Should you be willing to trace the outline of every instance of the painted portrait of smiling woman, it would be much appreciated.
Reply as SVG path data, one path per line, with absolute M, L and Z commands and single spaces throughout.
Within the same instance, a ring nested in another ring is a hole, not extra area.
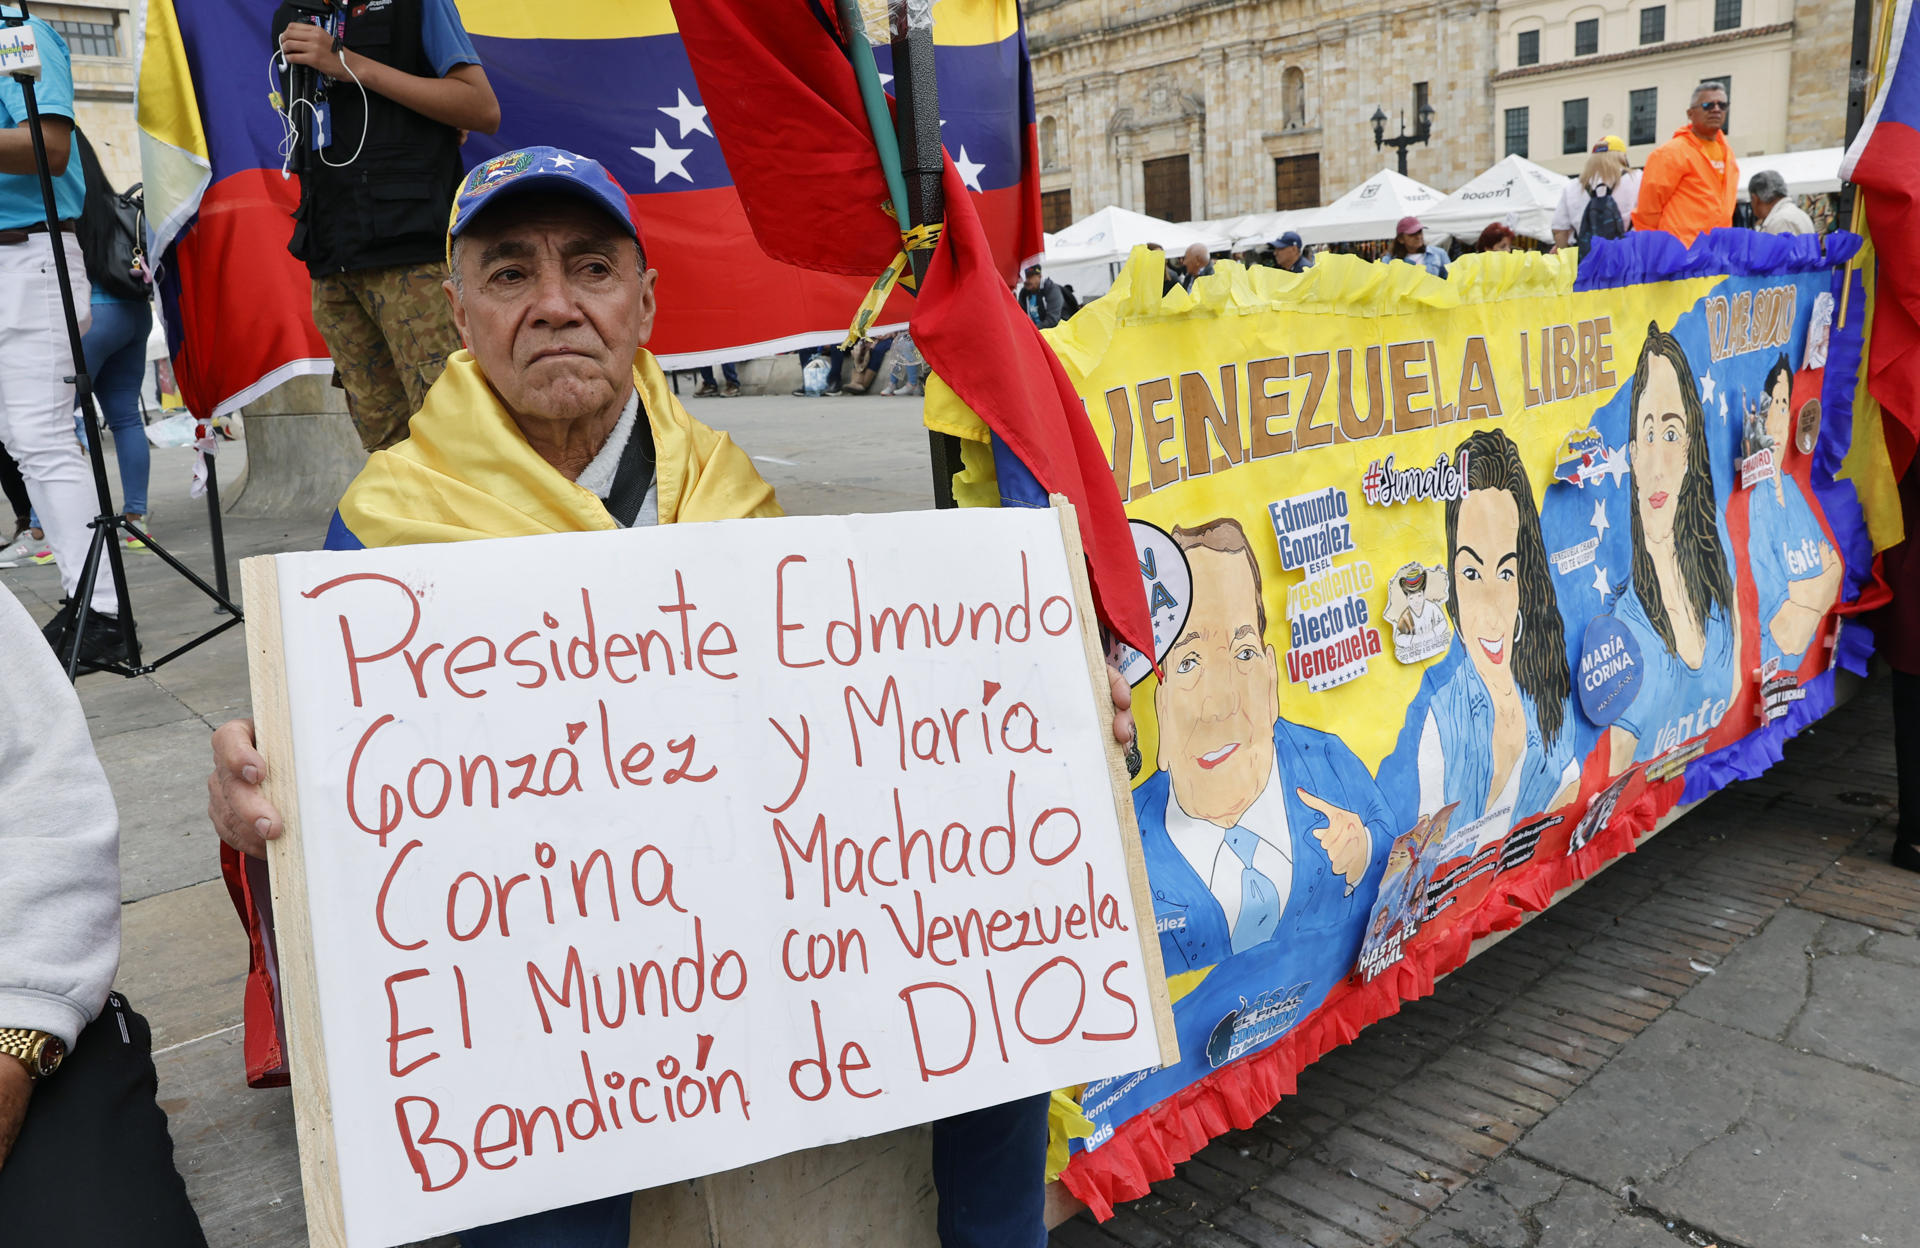
M 1451 584 L 1447 607 L 1465 656 L 1431 698 L 1419 744 L 1420 812 L 1427 816 L 1454 803 L 1450 839 L 1473 837 L 1475 850 L 1503 838 L 1517 819 L 1561 806 L 1577 792 L 1578 781 L 1569 708 L 1571 681 L 1565 652 L 1564 631 L 1534 495 L 1517 446 L 1501 429 L 1473 433 L 1458 448 L 1467 455 L 1467 494 L 1446 504 L 1445 523 Z
M 1676 338 L 1652 324 L 1638 361 L 1631 389 L 1630 432 L 1632 578 L 1615 607 L 1616 617 L 1634 634 L 1647 667 L 1638 695 L 1610 728 L 1609 756 L 1613 774 L 1710 729 L 1732 704 L 1739 687 L 1736 658 L 1738 609 L 1722 531 L 1704 412 L 1689 361 Z

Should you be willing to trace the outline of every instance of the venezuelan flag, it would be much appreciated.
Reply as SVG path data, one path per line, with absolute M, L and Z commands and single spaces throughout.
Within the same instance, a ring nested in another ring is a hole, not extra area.
M 660 270 L 661 314 L 650 346 L 668 369 L 773 353 L 840 337 L 872 278 L 825 275 L 774 262 L 758 249 L 704 107 L 667 0 L 573 0 L 553 6 L 514 0 L 458 0 L 462 17 L 501 103 L 500 134 L 472 137 L 461 153 L 470 165 L 520 145 L 553 144 L 596 157 L 620 180 L 649 239 L 649 261 Z M 308 275 L 286 251 L 299 184 L 281 176 L 280 125 L 267 100 L 272 6 L 257 0 L 149 0 L 139 95 L 144 167 L 176 374 L 189 409 L 214 414 L 235 409 L 293 374 L 330 370 L 325 345 L 311 323 Z M 938 0 L 934 8 L 936 56 L 946 146 L 966 180 L 1000 269 L 1011 283 L 1022 261 L 1040 252 L 1037 139 L 1025 36 L 1015 0 Z M 897 293 L 882 320 L 905 322 L 909 296 Z M 881 71 L 890 72 L 888 49 L 879 47 Z
M 1865 224 L 1874 248 L 1894 262 L 1877 266 L 1867 254 L 1854 261 L 1870 297 L 1869 352 L 1855 401 L 1855 428 L 1869 434 L 1879 424 L 1884 437 L 1856 436 L 1848 452 L 1845 475 L 1856 483 L 1878 550 L 1899 543 L 1907 532 L 1898 485 L 1920 446 L 1920 281 L 1906 256 L 1920 213 L 1920 19 L 1911 0 L 1900 0 L 1880 12 L 1878 91 L 1842 163 L 1839 176 L 1860 189 L 1853 229 Z

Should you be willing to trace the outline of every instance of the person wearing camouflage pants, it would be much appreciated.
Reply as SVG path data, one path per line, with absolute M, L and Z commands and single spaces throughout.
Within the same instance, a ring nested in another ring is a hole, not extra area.
M 407 437 L 408 421 L 442 371 L 448 356 L 461 346 L 442 286 L 445 276 L 444 263 L 423 263 L 339 272 L 313 279 L 313 316 L 335 363 L 337 383 L 347 391 L 349 409 L 365 449 L 370 452 L 389 447 Z

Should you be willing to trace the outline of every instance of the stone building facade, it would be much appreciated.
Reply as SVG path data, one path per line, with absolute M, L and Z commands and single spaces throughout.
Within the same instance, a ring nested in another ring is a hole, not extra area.
M 1449 0 L 1389 5 L 1376 0 L 1031 0 L 1025 5 L 1042 150 L 1042 186 L 1050 229 L 1110 204 L 1172 219 L 1200 219 L 1324 204 L 1396 160 L 1391 149 L 1376 150 L 1369 119 L 1377 108 L 1388 114 L 1387 135 L 1396 133 L 1402 115 L 1410 132 L 1422 99 L 1436 110 L 1430 143 L 1410 149 L 1409 176 L 1449 191 L 1493 163 L 1492 92 L 1497 14 L 1493 0 Z
M 1844 144 L 1848 83 L 1852 49 L 1853 5 L 1842 0 L 1796 0 L 1785 130 L 1785 150 L 1796 151 L 1836 146 Z
M 1853 5 L 1844 0 L 1504 0 L 1499 15 L 1498 69 L 1493 80 L 1497 152 L 1517 152 L 1562 173 L 1578 172 L 1592 142 L 1609 133 L 1625 138 L 1636 166 L 1682 125 L 1693 88 L 1706 79 L 1726 81 L 1730 95 L 1728 133 L 1738 157 L 1837 146 L 1844 141 L 1845 97 Z
M 101 3 L 49 3 L 32 5 L 32 14 L 53 24 L 67 42 L 72 56 L 76 120 L 94 146 L 109 180 L 121 191 L 142 180 L 136 119 L 136 33 L 129 0 L 105 0 Z

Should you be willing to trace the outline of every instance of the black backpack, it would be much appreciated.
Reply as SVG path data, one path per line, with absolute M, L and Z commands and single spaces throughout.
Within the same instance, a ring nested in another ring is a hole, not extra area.
M 1580 257 L 1584 259 L 1589 254 L 1594 238 L 1615 239 L 1622 238 L 1627 229 L 1611 189 L 1602 184 L 1593 188 L 1579 225 L 1577 239 Z
M 85 136 L 76 129 L 74 134 L 85 177 L 85 197 L 77 231 L 90 284 L 115 296 L 144 303 L 151 295 L 149 284 L 135 273 L 136 268 L 144 268 L 145 224 L 142 184 L 137 184 L 125 192 L 115 193 Z

